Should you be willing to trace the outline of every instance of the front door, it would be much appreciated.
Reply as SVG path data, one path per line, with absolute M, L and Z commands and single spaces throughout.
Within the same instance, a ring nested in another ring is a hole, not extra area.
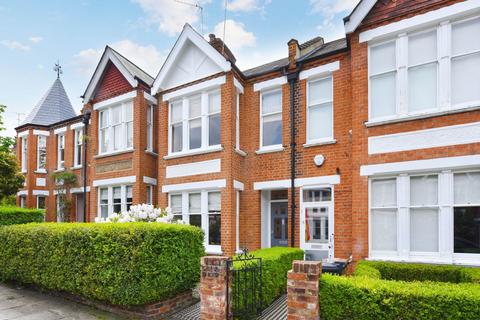
M 80 193 L 76 195 L 76 212 L 77 222 L 84 222 L 84 210 L 83 195 L 84 194 Z
M 288 202 L 280 202 L 271 202 L 271 246 L 287 246 L 288 244 Z

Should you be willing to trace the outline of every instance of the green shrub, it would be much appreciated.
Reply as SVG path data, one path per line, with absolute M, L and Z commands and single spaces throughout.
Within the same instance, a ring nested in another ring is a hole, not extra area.
M 286 292 L 287 284 L 287 273 L 292 267 L 292 260 L 303 260 L 304 254 L 303 250 L 298 248 L 282 247 L 274 247 L 272 248 L 262 249 L 251 252 L 254 257 L 262 259 L 262 283 L 263 305 L 265 307 L 271 304 L 277 297 Z M 240 268 L 242 264 L 238 262 L 234 264 L 234 268 Z M 237 289 L 235 282 L 234 282 L 232 290 L 236 291 Z
M 2 246 L 0 253 L 0 280 L 12 280 L 35 285 L 45 289 L 68 292 L 76 295 L 120 305 L 140 305 L 168 298 L 194 287 L 199 280 L 200 257 L 204 255 L 203 231 L 193 226 L 157 223 L 127 223 L 85 224 L 79 223 L 61 224 L 45 223 L 0 227 L 0 242 Z
M 44 222 L 44 210 L 36 209 L 31 209 L 21 208 L 13 206 L 0 206 L 0 226 L 5 225 L 23 224 L 33 222 Z

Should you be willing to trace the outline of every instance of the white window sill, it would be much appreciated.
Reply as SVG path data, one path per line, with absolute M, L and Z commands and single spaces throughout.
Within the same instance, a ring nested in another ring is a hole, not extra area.
M 58 169 L 54 170 L 55 173 L 60 172 L 66 171 L 65 170 L 65 168 L 56 168 Z
M 113 152 L 103 153 L 99 154 L 93 157 L 96 159 L 106 157 L 123 154 L 128 153 L 130 153 L 134 151 L 134 149 L 132 148 L 129 149 L 121 150 Z
M 335 139 L 327 139 L 329 140 L 319 141 L 315 141 L 317 142 L 311 141 L 313 142 L 308 142 L 304 144 L 303 145 L 304 148 L 327 145 L 336 144 L 337 140 Z
M 69 169 L 74 170 L 81 169 L 82 167 L 82 165 L 76 165 L 78 166 L 73 166 Z
M 480 105 L 476 104 L 472 104 L 474 105 L 469 105 L 431 112 L 418 114 L 399 116 L 392 118 L 387 119 L 371 120 L 364 123 L 365 127 L 370 127 L 379 126 L 383 125 L 416 120 L 439 116 L 447 115 L 465 112 L 471 111 L 480 110 Z
M 163 157 L 165 160 L 179 158 L 189 156 L 204 154 L 216 152 L 223 151 L 223 147 L 221 145 L 219 146 L 210 147 L 202 149 L 197 149 L 183 152 L 173 153 Z
M 47 172 L 47 170 L 43 169 L 38 169 L 33 172 L 35 173 L 46 174 Z
M 205 249 L 206 254 L 221 255 L 223 254 L 223 252 L 221 248 L 221 246 L 213 246 L 207 245 L 206 244 Z
M 254 152 L 258 155 L 277 152 L 281 152 L 285 150 L 286 149 L 282 146 L 275 146 L 271 147 L 261 148 L 258 150 Z
M 239 149 L 235 149 L 235 152 L 241 156 L 244 157 L 248 156 L 246 155 L 248 154 L 244 151 Z
M 152 150 L 147 149 L 146 148 L 145 153 L 153 156 L 158 157 L 158 153 L 153 152 Z

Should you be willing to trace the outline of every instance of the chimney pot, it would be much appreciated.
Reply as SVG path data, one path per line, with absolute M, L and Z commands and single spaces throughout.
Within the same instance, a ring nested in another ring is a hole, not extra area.
M 216 37 L 215 34 L 211 33 L 213 34 L 209 34 L 209 38 L 210 40 L 208 41 L 212 42 L 215 41 Z

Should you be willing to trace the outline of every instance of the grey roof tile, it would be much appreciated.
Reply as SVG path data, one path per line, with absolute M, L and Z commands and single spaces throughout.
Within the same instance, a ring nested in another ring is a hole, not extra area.
M 53 84 L 26 118 L 23 124 L 30 124 L 47 126 L 55 123 L 69 119 L 76 116 L 76 114 L 66 93 L 61 81 L 58 77 Z
M 311 58 L 318 57 L 341 50 L 347 48 L 347 43 L 346 38 L 342 38 L 324 44 L 318 48 L 299 58 L 297 61 L 303 61 Z

